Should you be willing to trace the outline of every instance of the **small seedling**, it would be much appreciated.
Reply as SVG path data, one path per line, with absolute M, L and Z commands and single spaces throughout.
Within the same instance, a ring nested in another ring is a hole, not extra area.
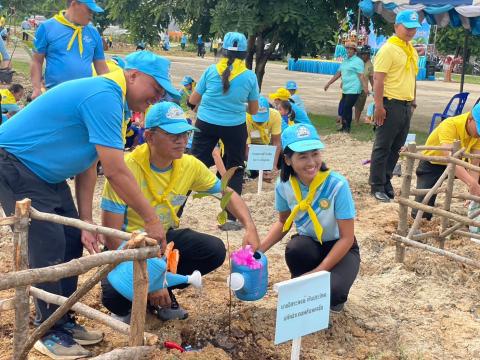
M 221 211 L 217 215 L 217 221 L 220 226 L 226 223 L 228 215 L 226 209 L 226 208 L 230 201 L 233 194 L 233 191 L 227 189 L 228 184 L 238 167 L 234 167 L 229 169 L 228 169 L 221 179 L 221 196 L 212 194 L 204 193 L 198 193 L 193 195 L 193 199 L 198 199 L 206 197 L 212 197 L 216 199 L 220 202 Z M 232 292 L 229 288 L 229 321 L 228 325 L 229 335 L 231 334 L 232 310 Z M 230 247 L 229 240 L 228 231 L 226 231 L 227 252 L 229 268 L 229 272 L 231 275 L 232 269 L 230 251 Z

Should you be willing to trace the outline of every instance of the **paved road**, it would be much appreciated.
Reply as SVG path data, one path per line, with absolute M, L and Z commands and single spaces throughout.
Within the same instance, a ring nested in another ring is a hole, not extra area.
M 324 92 L 323 87 L 331 76 L 325 75 L 286 71 L 286 64 L 268 63 L 261 93 L 267 95 L 280 86 L 284 86 L 287 80 L 296 80 L 300 88 L 299 92 L 309 112 L 318 114 L 331 115 L 336 115 L 338 102 L 340 97 L 339 81 L 330 87 L 329 92 Z M 417 100 L 418 106 L 411 125 L 414 130 L 423 130 L 427 132 L 431 117 L 434 112 L 441 112 L 453 94 L 459 92 L 459 84 L 451 83 L 445 83 L 441 81 L 419 81 L 417 87 Z M 171 78 L 178 87 L 184 75 L 189 75 L 198 80 L 206 67 L 213 63 L 213 58 L 181 57 L 170 57 L 172 64 Z M 480 95 L 480 85 L 465 84 L 465 90 L 471 93 L 465 109 L 470 109 Z M 29 60 L 28 56 L 23 49 L 17 48 L 15 58 L 25 61 Z

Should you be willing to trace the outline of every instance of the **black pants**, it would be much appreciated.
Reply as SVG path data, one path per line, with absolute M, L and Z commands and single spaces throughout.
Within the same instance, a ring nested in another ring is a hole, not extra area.
M 236 126 L 224 126 L 214 125 L 197 119 L 195 126 L 201 131 L 194 133 L 192 145 L 192 155 L 204 163 L 208 168 L 215 164 L 211 153 L 221 139 L 224 145 L 225 154 L 224 152 L 225 166 L 227 170 L 233 167 L 239 167 L 229 182 L 229 186 L 237 193 L 241 196 L 242 190 L 242 184 L 244 172 L 245 151 L 247 138 L 246 123 Z M 235 219 L 230 213 L 228 219 Z
M 65 181 L 57 184 L 47 183 L 34 174 L 12 155 L 0 148 L 0 202 L 7 216 L 13 214 L 15 210 L 15 202 L 27 198 L 31 199 L 33 207 L 40 211 L 78 219 L 78 213 L 75 207 L 69 186 Z M 39 268 L 64 263 L 76 258 L 81 257 L 83 249 L 80 230 L 75 228 L 44 221 L 31 220 L 28 237 L 28 255 L 30 268 Z M 68 297 L 77 289 L 78 276 L 67 278 L 54 282 L 35 284 L 40 288 L 51 293 Z M 58 307 L 39 300 L 35 300 L 36 316 L 35 323 L 39 324 L 49 317 Z M 55 325 L 60 325 L 69 320 L 67 314 Z
M 421 160 L 418 165 L 416 170 L 417 180 L 417 189 L 431 189 L 442 175 L 446 168 L 446 165 L 435 164 L 429 163 L 431 162 Z M 433 194 L 428 203 L 429 206 L 434 206 L 436 198 L 436 194 Z M 433 217 L 431 213 L 424 212 L 422 217 L 429 220 Z M 425 196 L 416 196 L 414 201 L 422 202 Z M 417 211 L 416 209 L 412 209 L 412 217 L 416 218 Z
M 222 265 L 225 259 L 226 250 L 224 244 L 220 239 L 213 236 L 197 232 L 190 229 L 171 229 L 166 233 L 167 242 L 174 241 L 175 247 L 180 253 L 180 258 L 177 271 L 178 274 L 189 275 L 195 270 L 199 270 L 202 276 L 209 273 Z M 102 281 L 102 303 L 108 310 L 115 314 L 122 316 L 127 315 L 130 311 L 132 304 L 129 300 L 125 298 L 112 287 L 107 278 Z M 169 289 L 182 288 L 188 286 L 188 284 L 182 284 Z
M 383 125 L 376 127 L 375 134 L 375 139 L 372 151 L 370 169 L 370 176 L 369 181 L 372 192 L 384 192 L 391 187 L 392 172 L 399 158 L 399 152 L 401 148 L 405 143 L 409 130 L 412 113 L 410 103 L 393 100 L 384 99 L 384 105 L 386 112 L 386 118 Z
M 336 241 L 324 242 L 323 245 L 310 237 L 297 234 L 293 236 L 286 246 L 285 255 L 286 262 L 293 278 L 300 276 L 316 268 L 326 257 L 336 243 Z M 358 273 L 360 264 L 360 256 L 358 244 L 355 239 L 353 246 L 343 258 L 331 271 L 331 297 L 330 302 L 332 307 L 333 306 L 346 302 L 351 287 Z
M 342 97 L 341 102 L 343 102 L 341 114 L 342 118 L 342 129 L 349 132 L 351 128 L 352 117 L 353 112 L 353 108 L 359 96 L 359 94 L 342 94 Z
M 27 41 L 29 40 L 29 36 L 27 32 L 23 32 L 22 35 L 22 40 Z

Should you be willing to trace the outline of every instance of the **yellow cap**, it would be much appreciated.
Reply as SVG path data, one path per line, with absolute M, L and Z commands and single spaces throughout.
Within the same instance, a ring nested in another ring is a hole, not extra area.
M 278 88 L 276 92 L 274 93 L 269 94 L 269 98 L 273 100 L 278 99 L 282 100 L 283 101 L 288 101 L 291 96 L 290 92 L 285 88 L 281 87 L 282 88 Z

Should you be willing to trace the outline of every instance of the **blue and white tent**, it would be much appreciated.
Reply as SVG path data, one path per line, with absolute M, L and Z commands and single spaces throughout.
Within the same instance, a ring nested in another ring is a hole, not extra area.
M 401 11 L 407 9 L 415 10 L 419 13 L 421 22 L 425 18 L 429 24 L 441 27 L 449 26 L 456 27 L 462 27 L 470 31 L 474 35 L 480 35 L 480 0 L 452 0 L 448 1 L 442 0 L 360 0 L 359 7 L 365 16 L 370 17 L 375 13 L 382 15 L 388 22 L 394 22 L 396 14 Z

